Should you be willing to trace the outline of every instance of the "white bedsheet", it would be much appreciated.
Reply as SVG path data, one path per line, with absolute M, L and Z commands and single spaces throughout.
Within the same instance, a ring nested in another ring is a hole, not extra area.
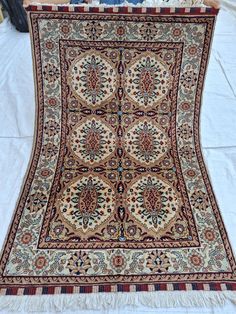
M 205 86 L 201 117 L 201 141 L 206 164 L 208 168 L 213 187 L 234 252 L 236 251 L 236 122 L 236 6 L 234 11 L 229 5 L 227 10 L 222 9 L 218 17 Z M 35 103 L 30 41 L 29 34 L 23 34 L 16 31 L 6 19 L 0 26 L 0 219 L 1 223 L 0 232 L 0 247 L 2 246 L 19 193 L 22 182 L 28 163 L 32 146 L 34 126 L 34 117 Z M 133 309 L 129 307 L 117 310 L 95 311 L 77 311 L 77 313 L 96 314 L 107 313 L 111 314 L 142 313 L 179 313 L 183 314 L 210 313 L 236 314 L 236 306 L 228 303 L 222 308 L 218 307 L 212 308 L 194 308 L 154 309 L 141 307 Z

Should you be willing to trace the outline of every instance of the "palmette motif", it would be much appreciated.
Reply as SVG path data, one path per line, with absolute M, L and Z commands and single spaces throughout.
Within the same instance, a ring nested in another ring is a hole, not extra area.
M 3 253 L 1 268 L 4 287 L 10 284 L 26 284 L 24 276 L 29 276 L 29 282 L 35 284 L 112 284 L 121 283 L 153 284 L 167 280 L 171 283 L 199 281 L 203 282 L 235 280 L 234 274 L 235 264 L 229 244 L 207 176 L 201 155 L 198 128 L 201 93 L 214 20 L 213 16 L 180 16 L 149 15 L 82 14 L 31 12 L 30 17 L 34 42 L 34 59 L 37 78 L 38 116 L 35 154 L 20 202 L 14 225 Z

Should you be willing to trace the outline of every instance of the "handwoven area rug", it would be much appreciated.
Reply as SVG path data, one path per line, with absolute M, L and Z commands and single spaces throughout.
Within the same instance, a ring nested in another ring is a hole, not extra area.
M 235 300 L 235 294 L 229 290 L 236 290 L 235 261 L 208 177 L 201 152 L 199 137 L 199 116 L 204 79 L 217 9 L 205 8 L 86 7 L 80 6 L 35 6 L 28 6 L 33 54 L 37 107 L 35 141 L 30 165 L 2 254 L 0 268 L 1 295 L 26 295 L 73 294 L 79 297 L 93 293 L 100 296 L 115 292 L 123 292 L 133 295 L 151 296 L 146 303 L 163 304 L 157 295 L 163 291 L 205 291 L 201 295 L 202 301 L 213 289 L 212 300 L 229 296 Z M 171 302 L 169 297 L 170 306 L 178 303 L 177 293 Z M 115 303 L 124 293 L 115 293 L 114 297 Z M 102 296 L 99 302 L 107 302 Z

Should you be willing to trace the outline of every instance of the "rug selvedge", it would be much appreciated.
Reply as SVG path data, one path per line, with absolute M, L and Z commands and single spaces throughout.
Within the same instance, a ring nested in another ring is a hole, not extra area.
M 190 16 L 135 14 L 131 15 L 42 12 L 30 12 L 38 103 L 37 129 L 34 155 L 2 257 L 1 266 L 2 293 L 7 293 L 13 287 L 28 287 L 34 283 L 36 293 L 44 293 L 36 286 L 50 285 L 46 293 L 56 293 L 55 288 L 70 285 L 67 292 L 72 293 L 76 287 L 82 287 L 77 292 L 161 290 L 235 290 L 235 262 L 205 168 L 201 153 L 199 138 L 199 114 L 202 89 L 214 23 L 214 15 Z

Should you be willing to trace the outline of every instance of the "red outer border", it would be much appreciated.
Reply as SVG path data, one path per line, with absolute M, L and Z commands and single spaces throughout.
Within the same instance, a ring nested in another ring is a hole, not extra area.
M 166 15 L 212 15 L 214 16 L 218 14 L 219 10 L 211 7 L 137 7 L 129 6 L 131 7 L 123 6 L 125 7 L 119 6 L 104 7 L 102 6 L 97 7 L 83 6 L 76 6 L 70 5 L 72 6 L 48 5 L 30 5 L 24 9 L 27 11 L 33 12 L 37 11 L 42 12 L 42 11 L 47 12 L 67 12 L 90 13 L 100 13 L 105 12 L 103 13 L 118 14 L 142 14 L 159 15 L 157 14 Z

